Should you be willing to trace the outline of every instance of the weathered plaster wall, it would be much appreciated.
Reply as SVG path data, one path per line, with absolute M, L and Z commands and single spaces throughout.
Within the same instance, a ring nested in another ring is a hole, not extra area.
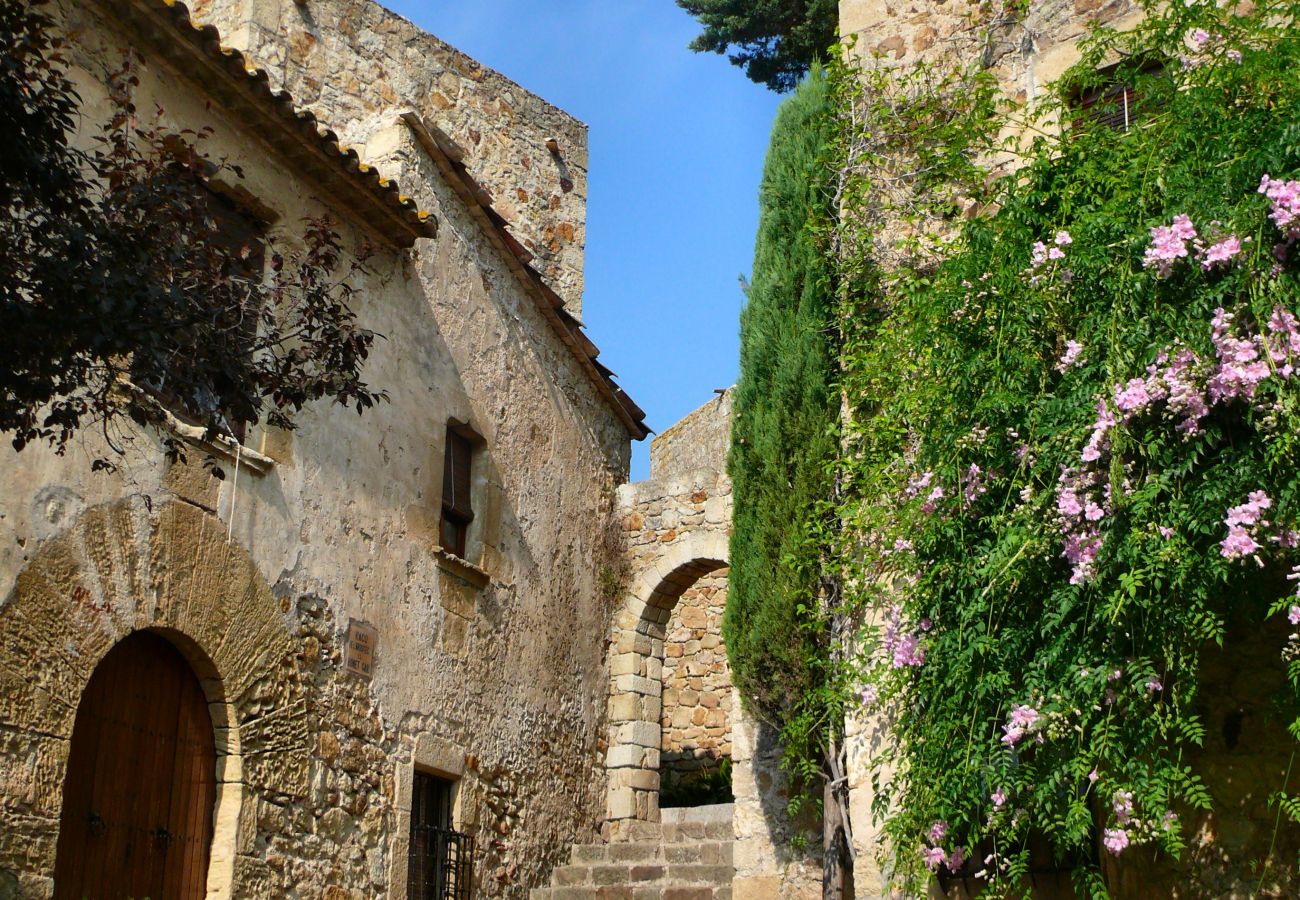
M 165 627 L 201 663 L 216 704 L 232 704 L 230 739 L 258 753 L 225 753 L 230 793 L 219 804 L 212 879 L 214 896 L 282 896 L 403 896 L 411 770 L 417 764 L 463 778 L 456 823 L 478 838 L 478 896 L 524 897 L 575 840 L 594 833 L 604 806 L 603 737 L 608 682 L 604 659 L 609 608 L 598 574 L 609 553 L 613 487 L 627 477 L 628 433 L 429 163 L 408 147 L 410 171 L 424 176 L 402 187 L 441 220 L 440 234 L 407 253 L 381 249 L 361 286 L 360 322 L 382 334 L 364 374 L 391 399 L 363 416 L 321 403 L 305 410 L 296 433 L 268 433 L 261 447 L 275 462 L 263 475 L 222 458 L 223 482 L 198 465 L 167 466 L 153 434 L 122 435 L 128 450 L 115 474 L 91 474 L 89 460 L 107 449 L 89 435 L 63 458 L 36 447 L 0 456 L 0 877 L 21 880 L 23 896 L 48 896 L 63 766 L 79 689 L 115 639 L 137 627 Z M 144 51 L 138 106 L 147 111 L 157 102 L 175 127 L 213 126 L 210 150 L 244 167 L 244 187 L 275 219 L 271 232 L 289 244 L 304 215 L 329 212 L 342 221 L 347 245 L 379 238 L 359 231 L 316 184 L 300 180 L 258 136 L 207 105 L 201 91 Z M 483 576 L 444 560 L 436 550 L 445 426 L 451 416 L 472 423 L 487 445 L 475 467 L 480 499 L 470 555 Z M 71 30 L 89 130 L 104 113 L 103 77 L 133 40 L 93 6 L 68 1 L 62 8 Z M 379 632 L 373 683 L 342 673 L 342 638 L 350 619 L 366 621 Z
M 371 0 L 313 0 L 301 4 L 288 0 L 192 0 L 196 20 L 220 28 L 225 44 L 245 51 L 281 85 L 369 159 L 385 156 L 386 148 L 366 147 L 375 132 L 391 124 L 400 110 L 413 109 L 451 136 L 465 152 L 468 169 L 492 196 L 493 205 L 537 259 L 534 263 L 576 316 L 581 318 L 588 164 L 586 125 Z M 549 139 L 557 141 L 554 153 L 546 147 Z
M 721 621 L 726 602 L 727 570 L 722 569 L 701 578 L 681 595 L 670 616 L 666 629 L 663 671 L 663 693 L 661 771 L 685 774 L 716 768 L 720 761 L 731 756 L 731 723 L 733 704 L 730 670 L 721 636 Z

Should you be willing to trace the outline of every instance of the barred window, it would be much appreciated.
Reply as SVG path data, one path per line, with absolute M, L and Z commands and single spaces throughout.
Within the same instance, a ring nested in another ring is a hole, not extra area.
M 472 837 L 452 830 L 452 816 L 455 782 L 429 773 L 415 771 L 413 779 L 407 886 L 407 897 L 411 900 L 470 900 L 472 888 L 472 866 L 474 843 Z

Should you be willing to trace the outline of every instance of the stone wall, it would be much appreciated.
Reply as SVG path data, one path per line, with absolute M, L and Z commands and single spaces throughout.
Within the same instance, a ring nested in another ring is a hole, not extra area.
M 606 837 L 621 839 L 626 836 L 626 825 L 633 821 L 659 821 L 659 802 L 666 641 L 670 620 L 680 598 L 702 578 L 725 568 L 731 509 L 731 488 L 729 480 L 710 469 L 622 486 L 618 492 L 629 581 L 626 597 L 613 619 L 610 635 L 610 663 L 608 749 L 606 760 L 609 779 Z
M 857 38 L 856 51 L 864 58 L 878 54 L 886 64 L 906 66 L 956 52 L 966 59 L 982 57 L 992 69 L 1007 96 L 1018 103 L 1031 103 L 1078 59 L 1077 42 L 1094 23 L 1121 27 L 1136 18 L 1141 5 L 1135 0 L 1046 0 L 1023 5 L 1023 13 L 1013 3 L 957 4 L 941 0 L 839 0 L 840 32 Z M 992 37 L 986 46 L 985 35 Z
M 701 578 L 682 594 L 672 612 L 666 628 L 663 688 L 661 771 L 681 776 L 717 768 L 720 761 L 731 757 L 732 688 L 729 667 L 721 636 L 721 622 L 726 603 L 727 569 L 721 569 Z
M 656 479 L 703 469 L 725 473 L 730 437 L 731 418 L 734 389 L 729 388 L 692 412 L 657 436 L 651 443 L 650 454 L 651 478 Z
M 627 478 L 628 430 L 454 193 L 408 143 L 399 148 L 416 181 L 401 185 L 440 222 L 439 237 L 402 252 L 360 226 L 320 183 L 283 162 L 262 130 L 210 103 L 203 86 L 167 63 L 110 8 L 68 0 L 61 5 L 83 103 L 81 143 L 107 112 L 104 78 L 131 45 L 141 53 L 138 108 L 160 108 L 169 127 L 214 130 L 207 149 L 244 169 L 241 192 L 255 200 L 273 238 L 291 248 L 303 217 L 328 214 L 340 222 L 346 252 L 378 245 L 359 284 L 359 324 L 381 334 L 363 374 L 390 399 L 363 415 L 321 402 L 303 411 L 297 432 L 254 431 L 242 464 L 218 449 L 193 448 L 188 465 L 168 464 L 153 431 L 117 435 L 126 451 L 114 473 L 92 473 L 89 460 L 112 451 L 89 433 L 60 457 L 39 446 L 0 452 L 0 892 L 17 882 L 22 897 L 49 897 L 64 770 L 78 697 L 96 664 L 117 639 L 138 628 L 160 629 L 190 660 L 208 692 L 218 737 L 220 786 L 209 884 L 211 896 L 404 897 L 411 777 L 416 766 L 460 779 L 454 824 L 477 839 L 475 897 L 524 897 L 574 841 L 595 835 L 605 806 L 604 729 L 609 682 L 604 657 L 612 602 L 600 572 L 617 561 L 611 539 L 613 486 Z M 468 421 L 485 439 L 474 468 L 476 516 L 467 561 L 452 558 L 437 546 L 446 423 Z M 378 631 L 372 680 L 345 671 L 344 636 L 353 619 Z M 224 479 L 202 464 L 210 451 Z
M 281 86 L 335 130 L 369 162 L 387 155 L 387 146 L 369 146 L 375 135 L 393 124 L 402 110 L 412 109 L 450 135 L 463 150 L 470 173 L 492 195 L 492 203 L 524 245 L 537 257 L 534 263 L 576 317 L 581 318 L 587 194 L 587 128 L 578 120 L 371 0 L 191 0 L 196 20 L 219 28 L 225 44 L 247 52 Z

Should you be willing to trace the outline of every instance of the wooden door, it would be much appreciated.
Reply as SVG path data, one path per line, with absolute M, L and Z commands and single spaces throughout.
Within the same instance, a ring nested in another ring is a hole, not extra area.
M 78 706 L 65 781 L 55 877 L 56 900 L 189 900 L 205 896 L 215 790 L 215 752 L 212 724 L 201 685 L 186 661 L 170 642 L 150 632 L 135 632 L 116 645 L 95 669 Z

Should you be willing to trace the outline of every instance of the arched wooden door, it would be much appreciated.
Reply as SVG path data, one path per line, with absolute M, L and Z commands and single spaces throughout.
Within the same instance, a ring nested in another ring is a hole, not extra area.
M 119 642 L 95 669 L 78 706 L 66 775 L 55 874 L 56 900 L 189 900 L 205 896 L 215 794 L 215 751 L 212 724 L 203 690 L 188 663 L 170 642 L 150 632 L 136 632 Z

